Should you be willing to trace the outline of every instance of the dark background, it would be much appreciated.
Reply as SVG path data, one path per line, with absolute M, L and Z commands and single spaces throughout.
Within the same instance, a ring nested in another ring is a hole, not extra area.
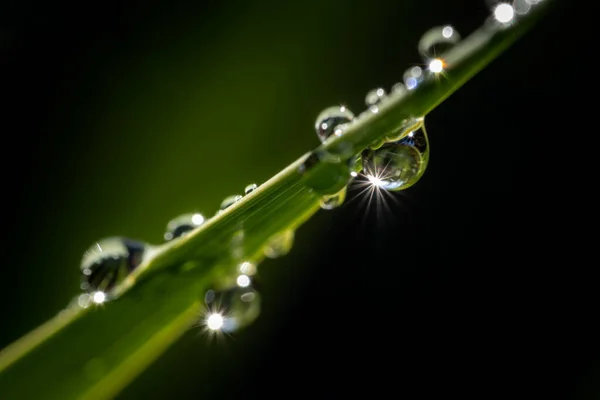
M 594 186 L 596 181 L 593 140 L 597 115 L 584 111 L 581 91 L 593 94 L 594 68 L 585 63 L 594 50 L 576 30 L 581 24 L 572 22 L 572 6 L 563 1 L 533 30 L 437 108 L 426 119 L 431 148 L 430 166 L 420 182 L 387 202 L 388 209 L 366 206 L 352 189 L 344 207 L 320 212 L 297 231 L 295 245 L 289 256 L 260 265 L 263 312 L 253 325 L 223 340 L 211 341 L 192 329 L 125 390 L 118 398 L 230 398 L 341 397 L 360 391 L 370 397 L 430 398 L 437 395 L 475 398 L 554 395 L 566 399 L 600 399 L 600 362 Z M 367 91 L 378 86 L 391 87 L 408 67 L 421 62 L 415 47 L 420 35 L 431 26 L 451 23 L 466 37 L 490 13 L 483 1 L 308 1 L 300 3 L 232 2 L 190 5 L 174 2 L 99 3 L 93 6 L 59 3 L 14 2 L 2 5 L 0 17 L 2 120 L 4 230 L 0 346 L 7 344 L 54 315 L 79 289 L 78 265 L 84 250 L 97 239 L 117 234 L 159 243 L 167 221 L 182 212 L 199 211 L 211 216 L 225 196 L 240 192 L 247 183 L 261 183 L 319 143 L 312 129 L 315 116 L 326 106 L 343 103 L 359 114 Z

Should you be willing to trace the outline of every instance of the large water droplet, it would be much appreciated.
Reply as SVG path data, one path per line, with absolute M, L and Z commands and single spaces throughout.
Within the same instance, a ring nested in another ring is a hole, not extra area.
M 460 36 L 456 30 L 450 25 L 440 26 L 432 28 L 425 32 L 418 43 L 418 50 L 428 65 L 434 60 L 440 57 L 460 40 Z
M 243 198 L 241 195 L 232 195 L 227 197 L 222 201 L 222 202 L 220 206 L 220 211 L 222 211 L 231 206 Z
M 271 258 L 275 258 L 283 256 L 289 253 L 293 245 L 294 237 L 295 235 L 293 230 L 286 230 L 275 235 L 270 238 L 264 249 L 264 256 Z
M 187 213 L 179 216 L 175 218 L 168 222 L 164 238 L 167 241 L 177 238 L 194 229 L 202 225 L 206 221 L 203 215 L 199 213 Z
M 424 78 L 422 69 L 418 66 L 409 68 L 404 74 L 403 78 L 406 89 L 411 90 L 415 89 L 423 80 Z
M 94 292 L 92 296 L 92 301 L 96 303 L 103 303 L 107 298 L 113 288 L 124 280 L 132 272 L 139 266 L 141 262 L 148 245 L 142 242 L 122 237 L 111 237 L 100 240 L 95 243 L 84 253 L 80 267 L 82 275 L 82 281 L 81 288 L 89 292 Z
M 320 203 L 321 208 L 325 210 L 331 210 L 338 207 L 342 205 L 346 197 L 347 189 L 346 187 L 336 194 L 324 196 L 321 198 Z
M 377 150 L 366 150 L 362 153 L 364 169 L 363 173 L 373 185 L 387 190 L 394 191 L 404 190 L 411 186 L 419 180 L 425 171 L 429 158 L 429 145 L 424 123 L 418 129 L 409 133 L 399 141 L 387 143 Z
M 237 286 L 232 288 L 220 291 L 209 290 L 205 296 L 205 300 L 208 310 L 207 314 L 205 315 L 204 322 L 207 328 L 214 331 L 232 332 L 248 325 L 255 321 L 260 312 L 260 297 L 257 291 L 249 286 Z
M 371 107 L 376 105 L 382 102 L 386 97 L 386 93 L 384 89 L 382 88 L 377 88 L 368 92 L 365 98 L 365 102 L 367 106 Z
M 325 142 L 327 138 L 333 134 L 336 127 L 343 124 L 348 123 L 354 119 L 354 115 L 346 106 L 333 106 L 322 111 L 317 117 L 315 124 L 315 130 L 321 142 Z
M 252 184 L 250 184 L 245 187 L 244 194 L 246 195 L 252 192 L 258 188 L 258 185 L 254 183 Z

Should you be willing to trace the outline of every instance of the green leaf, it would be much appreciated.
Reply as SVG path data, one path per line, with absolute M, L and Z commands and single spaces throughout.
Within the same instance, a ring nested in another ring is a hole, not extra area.
M 336 192 L 347 183 L 347 161 L 363 149 L 383 139 L 387 133 L 403 127 L 406 122 L 426 115 L 510 45 L 540 17 L 550 1 L 546 0 L 512 26 L 502 29 L 480 28 L 443 55 L 447 65 L 443 74 L 429 77 L 414 90 L 401 95 L 394 95 L 375 113 L 367 113 L 341 135 L 316 148 L 315 153 L 335 158 L 337 162 L 327 162 L 323 158 L 311 168 L 303 168 L 303 162 L 314 153 L 307 153 L 254 191 L 183 238 L 153 248 L 151 254 L 127 281 L 117 289 L 117 298 L 103 305 L 86 308 L 78 307 L 76 296 L 71 304 L 54 318 L 0 352 L 0 393 L 9 398 L 38 397 L 40 388 L 44 388 L 44 398 L 109 398 L 114 396 L 182 334 L 201 319 L 203 293 L 216 285 L 229 285 L 235 277 L 237 265 L 243 261 L 260 262 L 270 241 L 280 233 L 296 229 L 319 210 L 322 195 Z

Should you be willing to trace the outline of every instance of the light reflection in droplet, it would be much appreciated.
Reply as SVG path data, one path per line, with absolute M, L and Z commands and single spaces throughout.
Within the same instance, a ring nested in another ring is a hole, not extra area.
M 207 316 L 206 321 L 206 326 L 211 330 L 215 331 L 219 330 L 223 327 L 224 323 L 224 319 L 221 313 L 212 313 Z
M 506 3 L 499 3 L 494 9 L 494 18 L 499 22 L 505 24 L 511 22 L 513 19 L 515 14 L 514 9 L 510 4 Z
M 101 304 L 106 300 L 106 296 L 104 292 L 100 291 L 98 291 L 93 294 L 93 301 L 97 304 Z
M 246 275 L 242 274 L 238 276 L 236 280 L 237 285 L 241 287 L 247 287 L 250 285 L 251 281 L 249 277 Z
M 429 70 L 434 73 L 439 73 L 443 71 L 444 66 L 444 62 L 440 59 L 436 59 L 438 58 L 431 60 L 429 64 Z
M 242 262 L 239 266 L 238 271 L 239 269 L 239 272 L 245 275 L 252 275 L 256 273 L 256 265 L 250 262 Z
M 442 34 L 444 38 L 449 38 L 453 35 L 454 31 L 454 29 L 450 26 L 445 26 L 442 31 Z
M 204 221 L 204 216 L 198 213 L 194 213 L 192 217 L 192 222 L 197 225 L 201 225 Z

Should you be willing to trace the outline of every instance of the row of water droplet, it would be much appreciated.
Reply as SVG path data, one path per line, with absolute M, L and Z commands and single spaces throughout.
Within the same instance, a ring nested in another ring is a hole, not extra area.
M 405 190 L 419 180 L 425 171 L 429 158 L 429 143 L 423 116 L 417 116 L 407 120 L 397 129 L 387 134 L 385 139 L 371 144 L 369 148 L 353 156 L 348 164 L 339 170 L 345 175 L 341 189 L 322 193 L 321 208 L 328 210 L 336 208 L 344 202 L 348 183 L 361 174 L 373 188 L 391 191 Z M 424 60 L 427 69 L 415 65 L 404 72 L 402 83 L 393 84 L 389 94 L 382 88 L 372 89 L 365 97 L 366 111 L 357 117 L 345 106 L 335 106 L 327 108 L 318 115 L 315 124 L 316 134 L 322 143 L 333 137 L 342 136 L 349 126 L 366 116 L 378 113 L 390 99 L 413 90 L 429 77 L 443 76 L 444 69 L 449 67 L 443 57 L 444 53 L 460 41 L 460 36 L 454 27 L 447 25 L 429 29 L 418 42 L 418 49 Z M 153 246 L 124 237 L 109 237 L 96 242 L 85 252 L 80 266 L 82 279 L 81 288 L 86 292 L 77 297 L 77 304 L 84 309 L 95 304 L 101 304 L 114 298 L 114 289 L 129 277 L 140 265 Z M 242 260 L 237 266 L 235 284 L 222 290 L 210 290 L 204 295 L 205 311 L 202 323 L 209 330 L 230 332 L 247 325 L 256 319 L 260 310 L 260 299 L 254 283 L 257 265 L 254 261 Z M 513 24 L 518 17 L 526 14 L 542 0 L 515 0 L 511 3 L 493 2 L 492 15 L 484 26 L 495 29 L 503 29 Z M 168 222 L 164 238 L 167 243 L 188 234 L 207 221 L 201 213 L 188 213 L 179 216 Z M 264 249 L 264 257 L 275 258 L 286 254 L 290 251 L 295 233 L 289 230 L 273 236 Z M 304 174 L 320 162 L 340 163 L 342 158 L 330 154 L 312 153 L 298 170 Z M 255 184 L 245 186 L 244 195 L 233 195 L 225 198 L 216 214 L 221 214 L 228 208 L 259 187 Z
M 342 183 L 329 186 L 312 186 L 316 191 L 322 194 L 321 208 L 331 209 L 342 204 L 346 196 L 347 185 L 360 174 L 374 190 L 400 191 L 409 188 L 423 176 L 429 160 L 429 141 L 425 126 L 424 117 L 418 115 L 405 120 L 399 128 L 385 135 L 385 138 L 370 144 L 369 148 L 353 156 L 348 166 L 338 165 L 330 169 L 338 174 L 337 180 Z M 365 98 L 366 110 L 356 117 L 346 105 L 328 107 L 317 116 L 314 127 L 318 137 L 323 144 L 344 134 L 348 128 L 365 118 L 377 114 L 396 98 L 414 90 L 427 79 L 442 80 L 446 69 L 451 68 L 444 56 L 462 37 L 451 24 L 432 28 L 424 33 L 418 43 L 418 50 L 424 61 L 424 67 L 414 65 L 403 73 L 403 81 L 393 85 L 389 93 L 383 88 L 379 87 L 368 92 Z M 515 0 L 511 3 L 487 0 L 492 14 L 484 24 L 484 28 L 498 31 L 513 25 L 519 17 L 526 14 L 542 0 Z M 317 150 L 309 155 L 299 169 L 301 173 L 308 173 L 318 164 L 340 164 L 346 157 Z M 346 145 L 343 151 L 348 155 L 350 145 Z

